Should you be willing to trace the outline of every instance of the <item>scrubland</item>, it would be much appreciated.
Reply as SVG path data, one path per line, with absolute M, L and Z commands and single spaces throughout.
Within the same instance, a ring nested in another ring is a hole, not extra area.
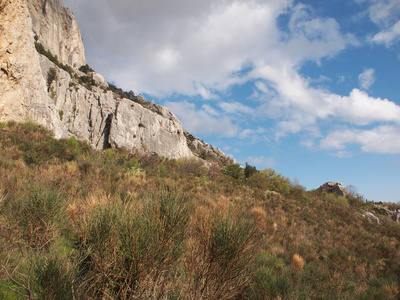
M 167 160 L 154 154 L 145 154 L 121 149 L 93 150 L 89 145 L 74 138 L 54 140 L 50 132 L 32 123 L 0 123 L 0 299 L 400 299 L 400 224 L 384 218 L 379 225 L 362 216 L 363 212 L 372 208 L 359 197 L 343 197 L 306 190 L 299 184 L 270 169 L 259 171 L 248 165 L 243 169 L 237 165 L 223 166 L 211 161 L 206 168 L 202 161 L 194 159 Z

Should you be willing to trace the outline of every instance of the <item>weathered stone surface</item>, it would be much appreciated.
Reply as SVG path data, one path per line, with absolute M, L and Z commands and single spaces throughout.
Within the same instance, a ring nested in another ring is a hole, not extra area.
M 108 83 L 106 81 L 103 76 L 95 72 L 93 72 L 92 77 L 95 80 L 96 84 L 100 86 L 101 88 L 106 89 L 109 87 Z
M 194 156 L 187 145 L 186 138 L 184 134 L 185 131 L 180 121 L 166 108 L 158 105 L 158 109 L 159 113 L 155 113 L 132 101 L 126 99 L 122 99 L 117 106 L 116 112 L 113 117 L 111 123 L 111 129 L 109 139 L 111 146 L 119 148 L 124 147 L 129 149 L 134 148 L 141 149 L 145 151 L 155 152 L 160 155 L 171 158 L 189 157 Z
M 318 189 L 320 192 L 332 193 L 336 194 L 340 196 L 346 196 L 350 195 L 349 191 L 347 189 L 343 184 L 336 182 L 329 181 L 331 182 L 327 182 L 320 186 Z
M 11 119 L 17 121 L 23 121 L 30 119 L 51 129 L 59 126 L 59 122 L 52 111 L 54 111 L 54 104 L 48 96 L 46 82 L 41 71 L 39 55 L 36 50 L 34 44 L 34 36 L 32 30 L 32 23 L 27 6 L 26 0 L 7 0 L 1 2 L 0 19 L 0 96 L 0 121 L 6 121 Z
M 364 212 L 366 213 L 362 215 L 365 217 L 366 217 L 372 221 L 378 224 L 380 224 L 380 222 L 379 218 L 374 215 L 373 213 L 369 212 Z
M 84 47 L 76 19 L 71 11 L 63 6 L 61 0 L 29 0 L 27 1 L 32 21 L 32 29 L 34 34 L 45 49 L 50 51 L 53 55 L 57 55 L 58 59 L 61 63 L 69 65 L 73 67 L 79 67 L 86 64 L 86 61 L 84 51 Z

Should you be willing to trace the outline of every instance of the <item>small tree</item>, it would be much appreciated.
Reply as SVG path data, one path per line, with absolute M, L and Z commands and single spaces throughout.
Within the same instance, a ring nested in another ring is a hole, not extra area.
M 57 70 L 54 68 L 50 68 L 47 74 L 47 79 L 48 90 L 49 92 L 50 88 L 52 82 L 57 80 Z
M 231 164 L 223 169 L 223 173 L 228 176 L 232 177 L 234 179 L 239 183 L 245 182 L 244 181 L 245 177 L 244 173 L 244 169 L 238 164 Z
M 255 166 L 252 166 L 250 165 L 246 162 L 244 170 L 244 174 L 246 179 L 250 178 L 253 174 L 257 173 L 258 171 Z

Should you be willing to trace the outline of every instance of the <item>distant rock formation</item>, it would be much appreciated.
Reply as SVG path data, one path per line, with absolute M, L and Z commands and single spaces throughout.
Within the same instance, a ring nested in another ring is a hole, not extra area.
M 101 75 L 96 73 L 87 66 L 81 34 L 74 16 L 71 11 L 63 6 L 61 0 L 1 0 L 0 8 L 0 122 L 11 120 L 22 122 L 28 120 L 34 121 L 53 131 L 56 138 L 67 138 L 73 136 L 86 140 L 95 148 L 100 149 L 111 147 L 124 147 L 128 149 L 136 149 L 151 153 L 155 153 L 168 158 L 196 157 L 204 158 L 208 156 L 224 164 L 234 163 L 232 159 L 219 150 L 211 147 L 187 133 L 179 119 L 167 108 L 145 100 L 141 95 L 128 94 L 130 99 L 124 98 L 126 95 L 111 91 L 108 84 Z
M 323 192 L 336 194 L 340 196 L 345 196 L 343 197 L 350 195 L 350 193 L 344 185 L 340 183 L 331 181 L 325 183 L 318 188 L 318 191 Z

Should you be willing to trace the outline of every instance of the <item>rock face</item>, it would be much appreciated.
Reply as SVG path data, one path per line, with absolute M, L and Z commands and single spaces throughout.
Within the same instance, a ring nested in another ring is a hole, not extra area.
M 27 2 L 32 21 L 32 29 L 36 39 L 43 45 L 45 49 L 49 50 L 53 55 L 57 55 L 58 59 L 62 64 L 66 64 L 76 68 L 86 64 L 86 61 L 84 51 L 84 47 L 78 25 L 71 11 L 63 6 L 61 0 L 28 0 Z
M 192 150 L 202 145 L 208 154 L 219 156 L 221 163 L 233 161 L 223 153 L 190 136 L 191 147 L 188 146 L 188 134 L 179 120 L 167 108 L 145 100 L 142 96 L 131 97 L 126 99 L 108 89 L 108 84 L 101 75 L 91 71 L 84 73 L 77 69 L 86 63 L 83 44 L 77 23 L 71 11 L 62 6 L 61 0 L 0 0 L 0 122 L 14 120 L 20 122 L 31 120 L 43 125 L 54 132 L 56 138 L 67 138 L 73 136 L 86 140 L 95 148 L 100 149 L 111 147 L 124 147 L 130 149 L 134 148 L 170 158 L 201 156 L 198 152 Z M 46 51 L 56 58 L 57 65 L 46 55 L 39 54 L 35 47 L 35 42 L 40 43 Z M 70 67 L 61 69 L 62 64 Z
M 12 119 L 16 121 L 24 121 L 28 118 L 33 120 L 51 129 L 60 126 L 59 121 L 52 112 L 54 105 L 52 99 L 48 96 L 45 78 L 41 71 L 39 55 L 35 49 L 34 42 L 34 35 L 32 29 L 32 22 L 27 5 L 26 0 L 3 0 L 0 4 L 0 111 L 0 121 L 6 121 Z
M 323 192 L 336 194 L 340 196 L 346 196 L 350 195 L 349 191 L 347 189 L 343 184 L 337 182 L 333 182 L 331 181 L 325 183 L 318 188 L 318 191 Z

